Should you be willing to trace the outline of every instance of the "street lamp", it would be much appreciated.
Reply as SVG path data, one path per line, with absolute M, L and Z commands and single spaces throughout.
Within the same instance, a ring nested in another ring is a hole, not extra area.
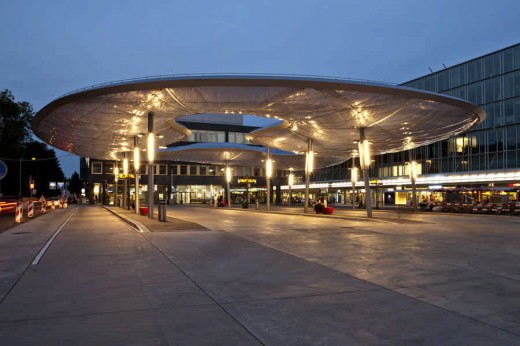
M 139 176 L 140 158 L 140 154 L 138 144 L 138 136 L 134 136 L 134 160 L 135 182 L 135 213 L 139 213 L 140 204 L 139 195 Z
M 308 213 L 309 195 L 310 176 L 312 173 L 314 165 L 314 154 L 313 150 L 312 139 L 308 138 L 308 148 L 306 153 L 305 172 L 305 194 L 304 209 L 304 213 Z
M 369 143 L 365 136 L 365 128 L 359 128 L 360 136 L 360 141 L 358 142 L 358 146 L 360 158 L 360 164 L 363 174 L 365 189 L 365 203 L 367 210 L 367 217 L 372 218 L 371 193 L 370 189 L 369 178 L 370 156 Z
M 270 147 L 267 147 L 266 171 L 266 183 L 267 193 L 266 210 L 268 211 L 270 210 L 271 190 L 270 192 L 271 187 L 272 167 L 272 161 L 270 155 Z
M 227 192 L 227 198 L 228 208 L 231 208 L 231 203 L 230 184 L 232 177 L 232 173 L 231 169 L 229 165 L 229 161 L 227 161 L 226 164 L 226 174 Z
M 147 144 L 148 166 L 148 218 L 153 218 L 154 198 L 154 184 L 153 167 L 155 155 L 155 135 L 153 131 L 153 118 L 154 114 L 151 110 L 148 114 L 148 139 Z
M 292 194 L 292 187 L 294 184 L 294 174 L 292 172 L 292 168 L 290 168 L 291 173 L 290 173 L 288 177 L 289 195 L 288 206 L 292 205 L 291 204 Z
M 118 202 L 117 204 L 118 198 L 117 200 L 118 192 L 118 186 L 119 172 L 118 163 L 119 162 L 115 161 L 114 175 L 115 185 L 115 193 L 114 202 L 116 207 L 118 206 Z

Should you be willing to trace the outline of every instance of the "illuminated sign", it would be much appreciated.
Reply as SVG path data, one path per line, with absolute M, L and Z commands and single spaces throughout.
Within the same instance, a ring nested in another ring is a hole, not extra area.
M 135 179 L 135 175 L 131 173 L 128 174 L 120 173 L 119 172 L 118 179 Z
M 54 190 L 56 189 L 56 182 L 49 182 L 49 189 Z
M 520 183 L 511 183 L 507 185 L 510 187 L 520 187 Z
M 57 189 L 64 189 L 64 182 L 57 182 Z
M 256 184 L 257 182 L 257 180 L 253 178 L 238 178 L 237 181 L 238 184 L 247 184 L 245 183 Z

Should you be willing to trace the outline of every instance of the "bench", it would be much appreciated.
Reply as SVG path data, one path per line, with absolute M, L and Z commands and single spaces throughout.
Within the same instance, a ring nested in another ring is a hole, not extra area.
M 148 215 L 148 207 L 139 207 L 139 211 L 141 215 Z

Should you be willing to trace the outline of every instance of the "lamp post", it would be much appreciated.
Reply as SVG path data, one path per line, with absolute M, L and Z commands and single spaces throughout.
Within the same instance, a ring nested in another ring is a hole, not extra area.
M 309 195 L 310 175 L 312 174 L 314 163 L 314 155 L 313 150 L 312 139 L 308 138 L 308 149 L 306 153 L 305 172 L 305 194 L 304 209 L 304 213 L 308 213 Z
M 417 211 L 417 202 L 416 189 L 417 169 L 417 162 L 415 161 L 410 161 L 409 166 L 409 174 L 411 182 L 412 188 L 412 199 L 413 207 L 414 211 Z M 410 159 L 411 157 L 411 150 L 410 152 Z
M 134 136 L 134 161 L 135 183 L 135 211 L 137 215 L 139 212 L 140 205 L 139 194 L 139 175 L 140 159 L 138 143 L 138 136 Z
M 292 187 L 294 184 L 294 175 L 292 172 L 292 168 L 290 168 L 290 172 L 291 172 L 288 177 L 289 195 L 288 204 L 289 208 L 291 206 L 292 194 Z
M 370 155 L 369 147 L 369 143 L 365 136 L 365 128 L 359 128 L 360 136 L 360 140 L 358 143 L 359 152 L 360 156 L 360 164 L 363 174 L 364 183 L 365 187 L 365 203 L 367 210 L 367 217 L 370 218 L 372 217 L 371 194 L 369 180 Z
M 352 194 L 351 198 L 352 202 L 352 208 L 355 209 L 355 203 L 356 187 L 356 183 L 358 179 L 358 169 L 355 165 L 355 157 L 353 157 L 352 160 L 351 178 L 352 188 Z
M 231 198 L 230 189 L 230 183 L 232 178 L 232 174 L 231 169 L 229 165 L 229 161 L 226 161 L 226 178 L 227 196 L 227 204 L 228 208 L 231 208 L 231 201 L 230 196 Z
M 114 202 L 116 207 L 118 206 L 118 202 L 117 198 L 118 192 L 118 178 L 119 172 L 118 163 L 116 159 L 115 164 L 114 172 L 115 188 L 115 193 Z
M 147 145 L 148 163 L 148 218 L 153 218 L 154 198 L 154 184 L 153 167 L 155 155 L 155 136 L 153 132 L 153 118 L 154 114 L 151 110 L 148 114 L 148 141 Z
M 266 185 L 267 191 L 266 196 L 267 196 L 266 205 L 266 210 L 269 211 L 270 209 L 271 194 L 270 191 L 271 186 L 272 166 L 272 161 L 270 155 L 270 147 L 267 147 L 266 171 Z
M 19 197 L 21 201 L 23 197 L 22 194 L 22 162 L 23 158 L 20 158 L 19 161 Z
M 123 173 L 125 177 L 124 181 L 123 182 L 123 209 L 127 209 L 129 208 L 128 203 L 128 190 L 129 184 L 128 180 L 129 166 L 128 160 L 126 156 L 126 153 L 124 153 L 123 166 Z

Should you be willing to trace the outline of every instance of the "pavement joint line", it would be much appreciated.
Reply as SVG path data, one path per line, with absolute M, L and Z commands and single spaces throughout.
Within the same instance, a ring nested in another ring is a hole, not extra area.
M 171 306 L 155 307 L 139 309 L 135 309 L 106 311 L 86 313 L 76 314 L 69 314 L 50 316 L 37 317 L 20 319 L 6 320 L 0 320 L 0 324 L 5 323 L 13 323 L 29 321 L 37 321 L 57 319 L 64 318 L 92 316 L 106 315 L 122 313 L 139 312 L 154 311 L 159 310 L 182 309 L 188 308 L 207 307 L 211 307 L 216 304 L 210 303 L 205 303 L 203 304 L 195 304 L 181 305 Z
M 142 233 L 149 233 L 150 231 L 146 226 L 138 221 L 128 218 L 121 214 L 105 206 L 102 207 L 104 208 L 124 221 L 131 225 L 137 232 Z
M 199 289 L 225 313 L 234 321 L 241 327 L 242 327 L 244 331 L 250 335 L 262 345 L 266 345 L 259 337 L 245 325 L 234 316 L 231 312 L 226 309 L 222 303 L 221 303 L 208 292 L 198 283 L 185 271 L 169 256 L 157 245 L 150 239 L 149 239 L 142 234 L 143 238 L 145 238 L 152 246 L 156 248 L 159 253 L 160 253 L 171 263 L 191 282 Z
M 72 212 L 68 218 L 66 220 L 51 237 L 46 243 L 36 256 L 32 262 L 31 265 L 38 265 L 41 259 L 45 254 L 48 249 L 52 244 L 55 239 L 67 224 L 69 221 L 79 208 L 77 206 Z
M 318 262 L 314 262 L 291 253 L 280 250 L 273 247 L 262 242 L 257 242 L 233 233 L 223 230 L 219 230 L 222 232 L 265 247 L 308 262 L 315 264 L 324 268 L 361 281 L 379 287 L 379 290 L 374 289 L 374 292 L 381 291 L 387 291 L 430 306 L 444 311 L 448 313 L 457 315 L 472 321 L 478 323 L 503 331 L 512 335 L 520 337 L 520 333 L 516 333 L 514 332 L 499 326 L 493 325 L 489 323 L 461 313 L 432 303 L 396 290 L 400 288 L 386 287 L 381 284 L 370 281 L 366 279 L 360 278 L 352 274 L 343 272 L 335 268 L 328 267 L 324 264 Z

